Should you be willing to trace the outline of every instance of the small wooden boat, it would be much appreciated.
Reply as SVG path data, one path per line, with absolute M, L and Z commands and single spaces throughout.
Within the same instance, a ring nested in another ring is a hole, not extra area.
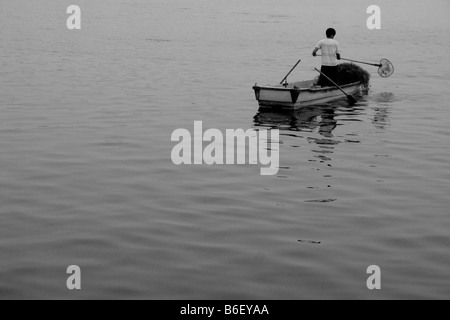
M 298 109 L 303 107 L 327 103 L 347 98 L 336 86 L 328 87 L 320 87 L 315 85 L 316 80 L 309 80 L 311 81 L 295 82 L 295 83 L 272 86 L 258 86 L 257 84 L 252 88 L 255 92 L 256 99 L 259 103 L 260 107 L 265 107 L 285 109 Z M 361 95 L 363 88 L 361 81 L 340 86 L 348 95 Z

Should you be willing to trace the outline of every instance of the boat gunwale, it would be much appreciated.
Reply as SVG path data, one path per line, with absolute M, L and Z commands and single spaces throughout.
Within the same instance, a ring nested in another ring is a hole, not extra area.
M 309 91 L 314 92 L 327 91 L 331 89 L 334 90 L 339 90 L 337 87 L 333 86 L 321 87 L 301 88 L 293 88 L 295 87 L 290 88 L 281 86 L 280 87 L 270 86 L 264 86 L 256 85 L 252 88 L 255 89 L 263 90 L 284 91 Z M 354 86 L 359 86 L 362 84 L 361 81 L 358 81 L 353 83 L 342 85 L 338 85 L 342 88 L 348 88 Z

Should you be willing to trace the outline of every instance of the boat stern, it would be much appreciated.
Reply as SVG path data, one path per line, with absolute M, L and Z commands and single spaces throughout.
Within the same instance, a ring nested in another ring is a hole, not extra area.
M 252 87 L 255 93 L 255 97 L 261 106 L 282 105 L 289 107 L 294 107 L 298 101 L 300 95 L 301 89 L 295 86 L 293 87 L 281 86 L 283 85 L 272 87 L 274 86 L 260 86 L 256 84 Z

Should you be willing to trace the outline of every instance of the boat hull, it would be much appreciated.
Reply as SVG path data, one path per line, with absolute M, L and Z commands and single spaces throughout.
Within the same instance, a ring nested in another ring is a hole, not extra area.
M 286 109 L 298 109 L 304 107 L 323 104 L 347 98 L 337 87 L 320 87 L 314 86 L 314 81 L 306 81 L 304 82 L 299 82 L 288 85 L 268 86 L 260 86 L 256 85 L 252 88 L 255 92 L 256 99 L 261 107 L 279 108 Z M 347 94 L 355 96 L 362 94 L 362 86 L 360 82 L 356 82 L 354 83 L 341 86 L 341 87 Z

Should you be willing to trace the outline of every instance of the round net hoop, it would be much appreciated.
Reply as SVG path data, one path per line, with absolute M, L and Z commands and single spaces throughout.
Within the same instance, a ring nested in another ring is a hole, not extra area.
M 390 77 L 394 72 L 395 69 L 394 68 L 393 64 L 387 59 L 382 59 L 380 62 L 380 66 L 378 70 L 379 75 L 384 78 Z

